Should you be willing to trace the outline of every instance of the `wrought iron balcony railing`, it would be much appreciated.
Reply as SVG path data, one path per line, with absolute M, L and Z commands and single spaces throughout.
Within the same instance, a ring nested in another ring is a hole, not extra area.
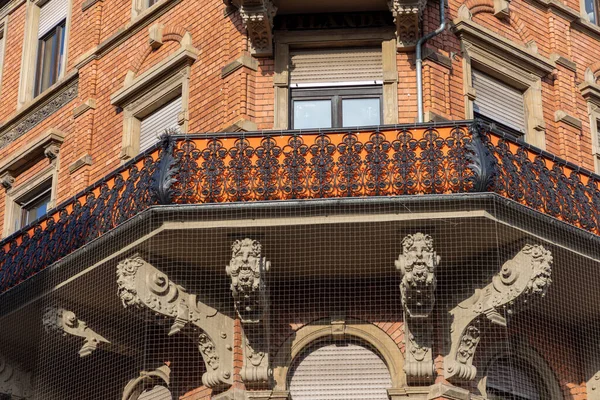
M 600 177 L 508 136 L 493 132 L 481 122 L 461 122 L 442 126 L 400 126 L 344 131 L 301 132 L 297 131 L 236 134 L 164 136 L 159 144 L 35 222 L 0 242 L 0 292 L 5 291 L 153 205 L 262 201 L 346 197 L 493 192 L 595 234 L 600 234 Z

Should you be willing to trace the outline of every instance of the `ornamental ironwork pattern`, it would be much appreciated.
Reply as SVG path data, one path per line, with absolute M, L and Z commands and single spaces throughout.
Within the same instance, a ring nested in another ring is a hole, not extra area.
M 0 292 L 5 291 L 153 205 L 160 204 L 185 204 L 376 196 L 493 192 L 595 234 L 600 234 L 600 177 L 508 136 L 491 132 L 489 126 L 476 122 L 434 127 L 382 128 L 376 131 L 311 133 L 243 134 L 164 136 L 160 143 L 69 201 L 62 204 L 46 216 L 0 242 Z

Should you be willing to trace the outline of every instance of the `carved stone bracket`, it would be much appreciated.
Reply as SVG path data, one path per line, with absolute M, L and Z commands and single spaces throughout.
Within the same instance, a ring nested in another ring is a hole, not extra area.
M 9 172 L 6 172 L 0 176 L 0 184 L 7 190 L 11 189 L 14 184 L 15 180 L 15 176 Z
M 241 5 L 239 11 L 252 46 L 251 53 L 257 57 L 268 57 L 273 55 L 273 20 L 276 13 L 277 9 L 273 4 L 272 0 L 241 0 Z
M 194 325 L 202 330 L 198 337 L 198 347 L 208 370 L 202 377 L 203 385 L 213 388 L 232 384 L 233 358 L 233 319 L 219 312 L 215 309 L 199 301 L 196 295 L 190 294 L 182 287 L 169 280 L 167 276 L 139 256 L 139 254 L 118 263 L 117 272 L 118 293 L 124 306 L 142 309 L 147 308 L 159 315 L 175 318 L 168 335 L 179 333 L 188 323 Z
M 420 37 L 420 23 L 424 9 L 427 3 L 427 0 L 388 0 L 388 6 L 393 15 L 396 27 L 397 43 L 398 48 L 406 50 L 412 50 Z
M 31 372 L 28 372 L 0 355 L 0 395 L 9 395 L 9 398 L 28 399 L 33 399 L 34 391 L 31 380 L 32 380 Z
M 262 384 L 270 382 L 272 375 L 272 371 L 269 365 L 269 357 L 267 323 L 264 316 L 268 314 L 268 297 L 265 277 L 270 268 L 270 263 L 262 254 L 262 246 L 258 241 L 246 238 L 242 240 L 236 240 L 232 246 L 232 259 L 226 267 L 227 275 L 232 279 L 231 288 L 236 310 L 243 325 L 244 339 L 243 349 L 244 355 L 244 364 L 241 371 L 241 376 L 246 384 Z
M 79 320 L 73 312 L 62 308 L 48 307 L 44 313 L 43 318 L 43 324 L 47 332 L 53 331 L 61 334 L 65 336 L 70 335 L 85 338 L 84 343 L 79 352 L 80 357 L 84 357 L 89 355 L 96 350 L 100 343 L 111 343 L 109 341 L 88 327 L 84 321 Z
M 157 385 L 164 385 L 168 387 L 170 383 L 170 375 L 171 371 L 168 365 L 164 365 L 152 371 L 141 371 L 139 377 L 130 380 L 125 387 L 122 400 L 137 400 L 139 397 L 145 390 L 150 389 Z
M 477 289 L 471 297 L 461 303 L 450 312 L 453 317 L 451 329 L 451 349 L 444 361 L 445 378 L 450 381 L 473 380 L 477 372 L 476 367 L 472 364 L 477 346 L 480 340 L 482 326 L 481 322 L 484 317 L 494 324 L 506 326 L 506 319 L 503 314 L 510 314 L 515 312 L 532 298 L 544 296 L 551 281 L 551 268 L 553 259 L 551 253 L 543 247 L 538 245 L 526 245 L 514 258 L 504 263 L 500 272 L 492 278 L 492 282 L 482 289 Z
M 404 369 L 408 379 L 427 380 L 432 378 L 434 374 L 431 331 L 433 330 L 432 323 L 429 317 L 435 302 L 434 292 L 436 285 L 435 271 L 441 259 L 434 250 L 432 237 L 421 233 L 405 236 L 402 242 L 403 250 L 395 264 L 402 275 L 400 287 L 404 312 L 404 324 L 406 351 L 406 357 Z
M 44 155 L 51 163 L 55 163 L 58 158 L 58 157 L 60 150 L 60 146 L 54 143 L 49 145 L 44 149 Z

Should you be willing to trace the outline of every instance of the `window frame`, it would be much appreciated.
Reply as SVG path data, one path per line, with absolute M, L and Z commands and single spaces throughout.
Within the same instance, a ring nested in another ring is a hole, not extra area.
M 332 128 L 343 128 L 343 100 L 350 99 L 371 99 L 376 98 L 379 100 L 380 112 L 380 126 L 383 119 L 383 89 L 382 85 L 358 85 L 356 86 L 312 86 L 292 87 L 290 90 L 290 116 L 289 118 L 291 129 L 296 129 L 294 125 L 294 102 L 297 100 L 331 100 L 331 104 Z
M 37 93 L 36 87 L 37 79 L 37 70 L 40 38 L 38 38 L 38 34 L 40 11 L 41 7 L 51 0 L 27 1 L 25 34 L 21 64 L 21 69 L 19 87 L 18 103 L 17 107 L 22 108 L 27 105 L 33 100 L 40 97 L 60 82 L 65 77 L 68 60 L 68 53 L 72 8 L 72 0 L 67 0 L 67 14 L 64 22 L 63 51 L 62 60 L 56 81 L 46 89 Z M 54 26 L 59 26 L 62 22 Z
M 38 53 L 36 61 L 36 69 L 34 93 L 34 97 L 38 96 L 58 81 L 64 62 L 65 32 L 66 20 L 64 20 L 56 25 L 40 39 L 38 39 Z M 50 66 L 45 66 L 45 53 L 48 41 L 52 37 L 52 52 L 50 58 Z M 43 84 L 44 76 L 47 72 L 50 75 L 48 80 L 49 82 L 45 88 Z M 49 72 L 45 68 L 50 68 Z
M 2 79 L 4 67 L 4 61 L 7 47 L 6 43 L 8 31 L 8 15 L 7 17 L 0 19 L 0 40 L 3 44 L 0 50 L 0 96 L 2 92 Z
M 275 88 L 274 101 L 274 118 L 273 129 L 289 129 L 292 125 L 290 110 L 291 106 L 291 99 L 290 92 L 292 88 L 289 75 L 290 65 L 290 49 L 304 49 L 381 46 L 383 69 L 382 124 L 397 124 L 399 119 L 398 96 L 398 79 L 396 33 L 394 29 L 390 28 L 344 29 L 336 30 L 336 35 L 332 35 L 330 30 L 299 31 L 295 32 L 277 31 L 275 35 L 275 69 L 273 77 L 273 83 Z
M 39 218 L 29 220 L 28 213 L 41 204 L 40 200 L 47 197 L 48 201 L 46 202 L 46 212 L 50 209 L 49 207 L 52 202 L 52 179 L 51 177 L 29 191 L 19 198 L 15 199 L 15 202 L 20 210 L 20 215 L 13 215 L 20 220 L 18 228 L 16 225 L 16 219 L 14 229 L 16 231 L 28 225 Z
M 587 22 L 596 26 L 600 26 L 600 1 L 598 0 L 592 0 L 592 3 L 594 10 L 593 10 L 595 18 L 595 21 L 591 21 L 587 12 L 586 7 L 586 0 L 580 0 L 580 6 L 582 18 Z
M 594 159 L 594 167 L 596 173 L 600 173 L 600 106 L 588 101 L 588 112 L 590 119 L 590 128 L 592 144 L 592 152 Z

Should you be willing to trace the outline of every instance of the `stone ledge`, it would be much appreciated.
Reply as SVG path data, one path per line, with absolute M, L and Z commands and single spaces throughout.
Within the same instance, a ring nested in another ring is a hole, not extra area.
M 92 98 L 88 98 L 88 99 L 84 101 L 81 105 L 78 106 L 73 109 L 73 118 L 76 119 L 80 116 L 82 115 L 89 110 L 92 110 L 96 108 L 96 100 Z
M 221 78 L 224 78 L 241 68 L 244 67 L 248 68 L 254 71 L 258 71 L 258 61 L 254 58 L 248 53 L 244 52 L 240 57 L 224 66 L 221 71 Z
M 440 383 L 431 386 L 431 388 L 427 396 L 427 400 L 441 399 L 456 400 L 470 400 L 471 398 L 470 392 L 468 390 L 453 386 Z
M 257 130 L 257 126 L 254 122 L 244 119 L 240 119 L 222 130 L 222 132 L 248 132 L 255 131 Z
M 582 121 L 579 119 L 562 110 L 557 110 L 554 115 L 554 118 L 555 122 L 561 122 L 581 130 L 582 126 Z
M 438 64 L 452 71 L 452 59 L 442 54 L 435 50 L 428 47 L 423 48 L 423 60 L 429 60 Z
M 588 101 L 593 103 L 598 106 L 600 106 L 600 85 L 595 83 L 587 82 L 582 82 L 579 86 L 582 96 Z
M 85 0 L 82 4 L 81 8 L 83 13 L 84 12 L 90 8 L 97 3 L 105 1 L 103 0 Z
M 85 155 L 81 157 L 71 164 L 68 169 L 69 169 L 69 173 L 72 174 L 85 166 L 89 166 L 92 165 L 92 158 L 89 154 L 85 154 Z
M 558 65 L 560 65 L 574 72 L 578 71 L 577 70 L 577 64 L 573 61 L 567 58 L 556 53 L 552 53 L 549 58 Z

